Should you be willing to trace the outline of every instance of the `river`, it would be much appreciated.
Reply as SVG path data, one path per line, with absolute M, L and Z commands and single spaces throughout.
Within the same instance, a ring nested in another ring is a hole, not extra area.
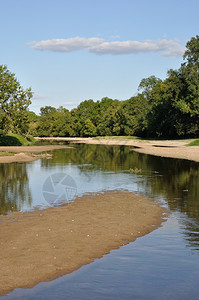
M 0 164 L 0 181 L 1 187 L 0 214 L 6 214 L 12 211 L 31 210 L 37 208 L 41 209 L 54 205 L 59 205 L 65 202 L 74 201 L 75 197 L 87 193 L 118 189 L 125 189 L 139 194 L 143 194 L 159 202 L 171 211 L 169 219 L 159 228 L 144 237 L 138 239 L 134 242 L 115 250 L 72 273 L 61 277 L 50 282 L 41 283 L 30 289 L 17 289 L 5 296 L 0 297 L 2 299 L 118 299 L 198 299 L 199 253 L 199 164 L 191 161 L 165 158 L 141 154 L 133 151 L 132 147 L 124 146 L 116 146 L 73 144 L 70 149 L 55 150 L 51 159 L 42 158 L 31 163 Z M 66 180 L 65 184 L 61 183 L 62 179 Z M 59 191 L 63 187 L 63 192 Z

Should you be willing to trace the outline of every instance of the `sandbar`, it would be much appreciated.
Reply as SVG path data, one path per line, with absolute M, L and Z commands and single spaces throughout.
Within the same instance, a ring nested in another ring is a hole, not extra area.
M 194 139 L 184 140 L 147 140 L 131 139 L 123 137 L 117 138 L 112 137 L 100 138 L 60 138 L 62 137 L 53 138 L 49 137 L 45 138 L 40 138 L 36 137 L 37 140 L 48 140 L 63 141 L 67 141 L 73 143 L 99 144 L 102 145 L 121 145 L 132 146 L 134 151 L 141 153 L 147 154 L 164 157 L 184 159 L 199 162 L 199 146 L 186 146 Z
M 0 234 L 1 238 L 0 245 L 1 266 L 0 271 L 0 293 L 4 294 L 16 288 L 24 288 L 31 287 L 42 281 L 48 281 L 73 271 L 79 268 L 83 265 L 91 263 L 95 258 L 99 258 L 115 249 L 151 232 L 161 225 L 166 218 L 167 211 L 159 204 L 151 200 L 127 191 L 107 191 L 99 194 L 89 194 L 78 198 L 73 202 L 64 205 L 31 212 L 16 212 L 6 216 L 0 216 Z
M 55 150 L 57 149 L 72 148 L 72 147 L 61 145 L 49 145 L 47 146 L 0 146 L 0 151 L 10 152 L 12 153 L 13 151 L 13 155 L 7 156 L 0 156 L 0 163 L 4 163 L 21 162 L 31 162 L 36 160 L 41 157 L 50 158 L 50 155 L 46 154 L 37 154 L 43 152 Z

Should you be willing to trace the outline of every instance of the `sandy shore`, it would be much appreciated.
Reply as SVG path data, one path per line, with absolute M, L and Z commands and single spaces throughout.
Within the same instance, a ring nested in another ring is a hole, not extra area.
M 43 152 L 55 150 L 56 149 L 69 148 L 68 146 L 58 145 L 50 145 L 48 146 L 0 146 L 0 151 L 10 152 L 12 153 L 13 151 L 13 155 L 9 156 L 0 156 L 0 163 L 22 162 L 30 162 L 42 157 L 50 158 L 50 155 L 46 154 L 37 154 Z
M 192 140 L 166 140 L 162 141 L 154 140 L 139 140 L 120 138 L 113 138 L 102 138 L 98 139 L 92 138 L 41 138 L 46 140 L 69 141 L 75 143 L 99 144 L 108 145 L 124 145 L 136 147 L 132 150 L 142 153 L 148 154 L 165 157 L 184 159 L 190 160 L 194 161 L 199 162 L 199 146 L 186 146 Z M 36 139 L 41 139 L 40 137 Z
M 63 206 L 23 213 L 13 213 L 7 216 L 0 216 L 0 237 L 1 235 L 0 248 L 1 265 L 0 272 L 0 293 L 2 294 L 12 290 L 18 287 L 31 287 L 40 282 L 51 280 L 61 275 L 72 272 L 81 266 L 92 262 L 94 258 L 102 257 L 104 254 L 109 253 L 111 249 L 115 249 L 134 240 L 138 237 L 143 236 L 157 228 L 163 221 L 162 217 L 165 210 L 157 204 L 150 200 L 126 191 L 110 191 L 96 195 L 86 195 L 78 199 L 74 202 Z
M 119 138 L 102 138 L 98 139 L 92 138 L 63 138 L 57 137 L 59 138 L 35 138 L 39 140 L 44 140 L 67 141 L 73 143 L 85 143 L 89 144 L 112 145 L 123 145 L 135 147 L 133 150 L 142 153 L 159 156 L 166 157 L 184 159 L 190 160 L 194 161 L 199 162 L 199 146 L 186 146 L 192 140 L 178 140 L 174 141 L 170 140 L 159 141 L 151 140 L 142 140 Z M 68 146 L 58 145 L 50 145 L 48 146 L 30 146 L 26 147 L 20 146 L 0 146 L 0 151 L 4 151 L 13 152 L 13 156 L 0 156 L 0 163 L 23 162 L 28 162 L 36 160 L 41 155 L 35 155 L 32 153 L 39 153 L 53 150 L 57 149 L 68 148 Z

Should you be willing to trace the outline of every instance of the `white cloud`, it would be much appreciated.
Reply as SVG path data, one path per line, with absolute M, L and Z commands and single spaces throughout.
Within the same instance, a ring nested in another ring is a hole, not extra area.
M 59 52 L 70 52 L 84 49 L 88 49 L 92 47 L 96 46 L 102 43 L 104 39 L 93 37 L 95 38 L 87 38 L 89 39 L 78 37 L 74 37 L 76 38 L 60 39 L 56 39 L 48 40 L 37 42 L 31 42 L 30 44 L 31 48 L 38 50 L 47 50 Z
M 141 42 L 139 41 L 118 41 L 106 42 L 104 39 L 95 37 L 90 38 L 74 37 L 76 38 L 60 39 L 45 40 L 38 42 L 31 42 L 27 44 L 32 48 L 38 50 L 44 50 L 60 52 L 71 52 L 86 49 L 90 52 L 100 55 L 118 55 L 133 54 L 154 52 L 158 52 L 165 56 L 182 56 L 184 52 L 185 48 L 182 46 L 175 40 L 160 39 L 156 41 L 149 40 Z

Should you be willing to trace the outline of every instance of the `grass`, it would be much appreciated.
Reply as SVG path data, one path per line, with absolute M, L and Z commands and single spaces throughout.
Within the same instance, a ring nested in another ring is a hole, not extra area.
M 5 135 L 1 135 L 0 138 L 0 146 L 25 146 L 29 145 L 30 142 L 24 137 L 18 134 L 13 134 L 12 133 Z
M 35 138 L 33 136 L 29 136 L 27 139 L 29 143 L 30 142 L 31 144 L 35 144 L 37 142 Z
M 3 156 L 11 156 L 15 154 L 12 152 L 4 151 L 0 151 L 0 157 Z
M 19 146 L 24 145 L 24 146 L 28 145 L 28 142 L 24 137 L 17 134 L 11 134 L 13 133 L 5 135 L 0 136 L 0 146 Z
M 188 144 L 188 146 L 199 146 L 199 139 L 195 139 L 195 140 Z

